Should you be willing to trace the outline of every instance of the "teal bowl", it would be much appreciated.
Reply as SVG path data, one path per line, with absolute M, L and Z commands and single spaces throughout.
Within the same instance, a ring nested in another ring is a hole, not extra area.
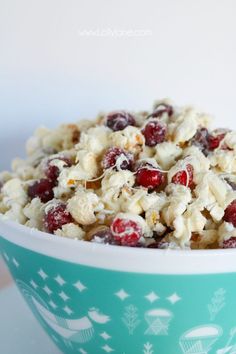
M 102 354 L 106 353 L 131 354 L 236 354 L 236 250 L 213 250 L 193 251 L 140 249 L 112 246 L 71 240 L 33 230 L 1 218 L 0 223 L 0 247 L 1 253 L 22 295 L 37 319 L 50 337 L 64 354 Z

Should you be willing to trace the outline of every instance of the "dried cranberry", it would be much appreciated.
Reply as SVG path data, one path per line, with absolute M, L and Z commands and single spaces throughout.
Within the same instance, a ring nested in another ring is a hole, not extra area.
M 200 150 L 205 151 L 207 148 L 208 150 L 208 138 L 209 134 L 207 129 L 205 128 L 199 128 L 196 133 L 193 138 L 192 137 L 191 143 L 196 146 L 199 147 Z
M 229 248 L 236 248 L 236 237 L 231 237 L 228 239 L 223 241 L 222 248 L 226 249 Z
M 155 167 L 150 167 L 146 166 L 148 167 L 142 167 L 137 170 L 136 177 L 136 184 L 143 187 L 147 188 L 150 190 L 152 190 L 163 184 L 165 180 L 165 176 L 164 173 L 159 170 L 154 168 Z
M 155 108 L 154 112 L 147 117 L 147 118 L 154 117 L 152 118 L 157 118 L 161 117 L 164 113 L 167 113 L 169 117 L 173 115 L 173 107 L 170 105 L 163 103 L 159 103 L 161 104 L 158 104 Z
M 148 146 L 152 147 L 160 143 L 164 142 L 166 138 L 167 130 L 166 124 L 158 120 L 152 120 L 147 123 L 142 131 L 143 136 L 144 134 L 145 140 L 145 144 Z
M 222 133 L 222 129 L 215 130 L 211 135 L 206 128 L 201 128 L 199 129 L 198 129 L 195 135 L 191 140 L 192 144 L 197 146 L 202 150 L 205 155 L 208 155 L 209 151 L 212 151 L 219 147 L 220 143 L 223 139 L 225 136 L 227 131 L 224 130 Z
M 66 209 L 66 205 L 62 203 L 54 205 L 48 210 L 44 217 L 44 226 L 47 231 L 51 233 L 60 228 L 65 224 L 73 222 L 73 219 L 71 215 Z
M 59 168 L 55 165 L 53 165 L 53 161 L 58 160 L 63 161 L 65 167 L 69 167 L 71 166 L 71 162 L 68 158 L 64 157 L 54 157 L 56 158 L 49 159 L 47 162 L 46 167 L 44 172 L 47 178 L 56 183 L 58 177 L 60 172 Z
M 119 244 L 123 246 L 130 246 L 132 247 L 137 246 L 142 235 L 142 230 L 138 223 L 132 220 L 120 218 L 116 217 L 113 221 L 111 225 L 111 231 L 115 241 Z
M 228 222 L 233 224 L 234 227 L 236 227 L 236 200 L 235 200 L 225 209 L 224 218 L 223 216 L 224 221 Z
M 214 135 L 209 135 L 208 138 L 208 148 L 210 151 L 214 150 L 219 147 L 220 143 L 224 138 L 226 134 L 227 133 L 220 133 L 222 134 Z
M 176 184 L 180 184 L 191 188 L 193 185 L 193 167 L 191 164 L 187 164 L 186 166 L 186 170 L 182 170 L 176 173 L 172 178 L 172 183 Z
M 123 111 L 118 111 L 116 112 L 111 112 L 111 113 L 107 115 L 106 121 L 106 125 L 111 129 L 114 131 L 119 131 L 125 129 L 128 125 L 134 126 L 136 122 L 135 123 L 135 119 L 130 113 Z
M 113 244 L 115 243 L 110 229 L 109 227 L 101 227 L 99 230 L 99 228 L 91 234 L 90 239 L 90 240 L 94 240 L 95 238 L 96 237 L 102 240 L 102 243 L 109 244 Z
M 48 179 L 41 179 L 36 181 L 31 185 L 29 186 L 28 190 L 28 194 L 31 199 L 36 198 L 34 197 L 39 197 L 41 201 L 45 203 L 52 199 L 53 199 L 54 195 L 53 191 L 54 183 Z
M 124 158 L 119 167 L 123 170 L 127 170 L 125 169 L 131 170 L 133 166 L 133 155 L 127 152 L 120 148 L 116 147 L 113 147 L 108 149 L 103 158 L 102 163 L 103 168 L 106 169 L 110 168 L 116 165 L 117 159 L 120 157 Z

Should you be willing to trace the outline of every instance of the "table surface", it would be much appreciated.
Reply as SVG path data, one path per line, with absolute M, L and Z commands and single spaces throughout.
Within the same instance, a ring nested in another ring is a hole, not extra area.
M 1 318 L 0 325 L 0 354 L 7 354 L 61 354 L 54 344 L 44 332 L 28 308 L 9 275 L 8 271 L 0 258 L 0 314 Z

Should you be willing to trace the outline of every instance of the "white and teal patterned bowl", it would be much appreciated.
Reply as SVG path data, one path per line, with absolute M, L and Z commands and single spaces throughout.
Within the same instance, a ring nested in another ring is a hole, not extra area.
M 103 354 L 107 353 L 128 354 L 236 354 L 236 250 L 182 251 L 130 248 L 74 241 L 47 234 L 1 219 L 0 224 L 0 248 L 4 259 L 20 291 L 31 309 L 45 330 L 64 354 Z

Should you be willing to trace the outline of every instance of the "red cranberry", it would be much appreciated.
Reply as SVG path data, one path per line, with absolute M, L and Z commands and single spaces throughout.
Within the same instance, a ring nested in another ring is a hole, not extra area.
M 133 165 L 133 155 L 127 152 L 120 148 L 116 147 L 113 147 L 108 149 L 103 158 L 102 163 L 103 168 L 106 169 L 110 168 L 116 165 L 117 159 L 122 156 L 124 159 L 122 163 L 120 164 L 120 168 L 123 170 L 127 170 L 125 169 L 131 170 Z
M 165 176 L 164 173 L 153 167 L 147 167 L 149 166 L 145 167 L 142 167 L 137 170 L 136 177 L 136 184 L 143 187 L 147 188 L 150 190 L 152 190 L 163 184 L 165 180 Z
M 169 117 L 173 115 L 173 107 L 170 105 L 164 103 L 160 103 L 160 104 L 156 106 L 154 112 L 148 116 L 148 118 L 153 117 L 153 118 L 157 118 L 161 117 L 164 113 L 167 113 Z
M 195 135 L 191 140 L 192 144 L 197 146 L 202 150 L 205 155 L 208 155 L 209 151 L 212 151 L 219 147 L 220 143 L 226 135 L 226 131 L 218 130 L 217 130 L 211 134 L 210 134 L 206 128 L 201 128 L 200 130 L 199 128 Z
M 234 227 L 236 227 L 236 200 L 235 200 L 225 209 L 224 218 L 223 216 L 224 221 L 228 222 L 233 224 Z
M 209 135 L 208 138 L 208 148 L 210 151 L 214 150 L 219 147 L 220 143 L 224 138 L 226 134 L 227 133 L 220 133 L 222 134 L 214 135 Z
M 113 237 L 113 236 L 109 227 L 108 227 L 95 231 L 92 235 L 91 240 L 94 240 L 96 237 L 102 240 L 102 243 L 109 244 L 115 244 Z
M 111 231 L 115 241 L 121 245 L 124 246 L 137 246 L 140 239 L 142 235 L 142 230 L 140 226 L 135 221 L 127 219 L 119 218 L 115 218 L 112 223 L 111 226 Z
M 56 158 L 49 159 L 46 166 L 45 171 L 44 171 L 47 178 L 56 183 L 58 177 L 60 172 L 59 168 L 57 166 L 53 165 L 53 161 L 58 160 L 63 161 L 65 167 L 69 167 L 71 166 L 71 162 L 68 158 L 64 157 L 54 157 Z
M 31 185 L 29 186 L 28 190 L 28 194 L 31 199 L 36 198 L 34 197 L 39 197 L 42 202 L 45 203 L 52 199 L 53 199 L 54 195 L 53 191 L 54 183 L 48 179 L 41 179 L 36 181 Z
M 236 237 L 231 237 L 228 239 L 223 241 L 222 248 L 226 249 L 229 248 L 236 248 Z
M 48 210 L 44 218 L 44 226 L 47 231 L 51 233 L 60 228 L 65 224 L 67 224 L 73 222 L 73 219 L 71 215 L 66 209 L 66 205 L 62 203 L 58 204 L 57 204 Z
M 193 145 L 198 146 L 200 150 L 205 151 L 207 148 L 208 150 L 208 136 L 209 134 L 207 129 L 205 128 L 199 128 L 196 133 L 192 139 L 191 141 Z
M 144 134 L 145 140 L 145 144 L 148 146 L 152 147 L 160 143 L 164 142 L 166 138 L 167 130 L 166 124 L 158 120 L 152 120 L 147 123 L 142 131 L 143 136 Z
M 119 131 L 125 129 L 128 125 L 134 126 L 136 122 L 135 123 L 135 119 L 130 113 L 123 111 L 118 111 L 116 112 L 111 112 L 111 113 L 107 115 L 106 121 L 106 125 L 111 129 L 114 131 Z
M 176 173 L 172 178 L 172 183 L 176 184 L 180 184 L 191 188 L 193 185 L 193 167 L 191 164 L 187 164 L 186 166 L 186 170 L 182 170 Z

